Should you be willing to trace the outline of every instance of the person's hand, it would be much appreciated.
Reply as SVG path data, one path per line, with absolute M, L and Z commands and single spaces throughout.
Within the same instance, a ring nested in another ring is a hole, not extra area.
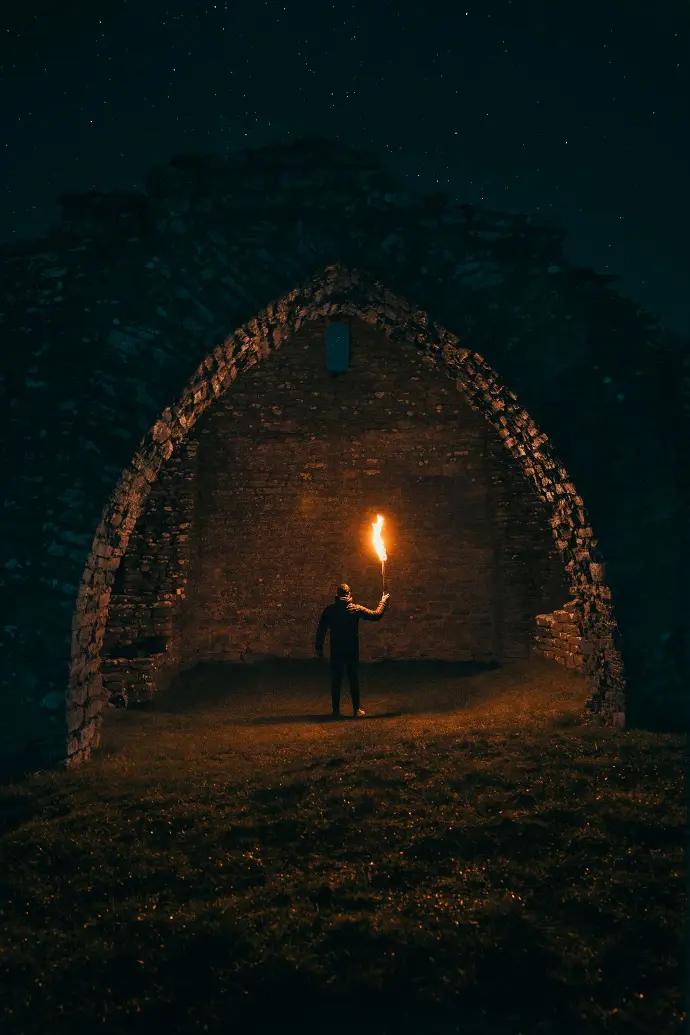
M 382 594 L 382 602 L 386 602 L 388 601 L 390 597 L 390 593 L 386 592 Z

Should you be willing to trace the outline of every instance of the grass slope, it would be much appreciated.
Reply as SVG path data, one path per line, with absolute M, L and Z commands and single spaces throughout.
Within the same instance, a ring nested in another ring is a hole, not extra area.
M 547 662 L 532 662 L 476 674 L 455 666 L 377 666 L 367 671 L 363 702 L 368 718 L 331 723 L 323 668 L 266 666 L 238 673 L 218 666 L 192 672 L 147 710 L 109 713 L 103 750 L 93 762 L 72 771 L 38 775 L 0 790 L 4 831 L 0 851 L 0 1030 L 7 1034 L 286 1032 L 473 1033 L 484 1035 L 679 1032 L 682 1024 L 683 782 L 684 739 L 677 735 L 603 729 L 581 711 L 585 693 L 581 679 Z

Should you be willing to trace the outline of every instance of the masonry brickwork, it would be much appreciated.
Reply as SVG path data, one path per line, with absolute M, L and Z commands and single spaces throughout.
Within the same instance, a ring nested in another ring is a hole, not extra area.
M 64 221 L 44 240 L 0 249 L 3 342 L 2 477 L 6 500 L 0 518 L 0 563 L 9 616 L 0 629 L 3 722 L 0 743 L 3 769 L 34 768 L 86 759 L 98 739 L 105 694 L 102 649 L 116 575 L 149 494 L 207 410 L 310 321 L 335 317 L 362 320 L 428 358 L 489 425 L 545 507 L 584 641 L 590 708 L 608 721 L 634 720 L 644 714 L 682 718 L 687 711 L 688 570 L 684 543 L 690 519 L 684 461 L 689 426 L 689 350 L 630 302 L 615 294 L 605 277 L 569 266 L 562 253 L 563 232 L 524 217 L 478 210 L 404 192 L 372 158 L 331 141 L 311 140 L 236 156 L 183 156 L 150 172 L 144 195 L 115 197 L 92 193 L 64 199 Z
M 250 661 L 266 656 L 310 658 L 317 616 L 339 581 L 348 581 L 373 604 L 381 591 L 380 568 L 370 546 L 371 519 L 384 510 L 389 548 L 388 585 L 395 597 L 385 623 L 370 627 L 362 641 L 362 659 L 409 658 L 502 662 L 527 657 L 534 642 L 536 611 L 562 603 L 568 592 L 567 577 L 549 526 L 548 511 L 494 431 L 432 364 L 409 345 L 394 344 L 384 333 L 356 319 L 349 321 L 353 352 L 348 371 L 335 377 L 325 369 L 325 319 L 305 324 L 270 361 L 254 367 L 202 417 L 178 455 L 173 456 L 150 493 L 121 563 L 106 628 L 103 669 L 105 690 L 112 705 L 123 705 L 148 699 L 176 668 L 210 660 Z
M 161 671 L 170 668 L 173 646 L 177 641 L 181 602 L 185 596 L 193 539 L 197 442 L 192 438 L 184 443 L 161 471 L 140 518 L 129 539 L 127 550 L 114 574 L 107 622 L 102 651 L 102 670 L 104 695 L 112 705 L 122 706 L 147 700 L 153 696 Z
M 493 430 L 412 346 L 391 342 L 382 331 L 353 319 L 350 370 L 334 378 L 325 368 L 325 321 L 304 325 L 271 360 L 254 368 L 206 413 L 195 430 L 199 443 L 196 551 L 182 625 L 182 653 L 188 657 L 312 656 L 315 621 L 341 580 L 374 606 L 381 591 L 380 567 L 371 547 L 371 522 L 383 512 L 390 555 L 387 578 L 394 599 L 386 621 L 370 628 L 362 639 L 362 658 L 435 658 L 494 661 L 527 656 L 538 608 L 561 604 L 569 592 L 564 568 L 554 543 L 545 508 Z
M 307 321 L 323 318 L 354 318 L 385 331 L 392 344 L 418 346 L 423 361 L 451 379 L 472 408 L 484 416 L 547 510 L 549 525 L 566 570 L 581 632 L 590 649 L 584 669 L 590 681 L 589 707 L 621 725 L 624 720 L 624 677 L 611 606 L 611 592 L 603 579 L 603 569 L 582 502 L 564 467 L 555 460 L 547 439 L 481 356 L 460 347 L 455 337 L 430 323 L 426 315 L 358 273 L 336 266 L 327 269 L 323 276 L 260 314 L 202 364 L 175 407 L 167 409 L 150 433 L 150 441 L 122 477 L 109 521 L 98 528 L 91 570 L 94 589 L 83 587 L 84 603 L 74 622 L 82 634 L 76 641 L 84 660 L 76 670 L 87 694 L 96 687 L 103 702 L 102 678 L 98 663 L 109 599 L 99 588 L 111 584 L 114 555 L 121 557 L 161 468 L 213 404 L 232 388 L 240 372 L 246 377 L 254 367 L 285 346 Z M 80 736 L 90 744 L 98 737 L 98 726 L 86 708 L 81 731 L 75 730 L 74 745 Z M 111 548 L 112 539 L 120 543 L 119 550 Z M 253 401 L 248 404 L 261 410 L 261 402 Z
M 534 647 L 536 653 L 548 659 L 554 660 L 566 667 L 581 672 L 585 670 L 586 658 L 589 651 L 589 645 L 582 636 L 577 611 L 577 601 L 567 601 L 562 608 L 556 609 L 552 613 L 540 614 L 536 616 L 537 630 Z

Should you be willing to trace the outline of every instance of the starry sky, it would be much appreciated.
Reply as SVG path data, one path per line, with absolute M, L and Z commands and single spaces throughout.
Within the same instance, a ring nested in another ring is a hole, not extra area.
M 0 241 L 40 236 L 58 216 L 54 198 L 61 190 L 142 188 L 145 169 L 180 152 L 237 151 L 311 134 L 336 135 L 349 144 L 374 149 L 391 172 L 423 192 L 443 190 L 460 203 L 551 215 L 567 230 L 566 253 L 573 262 L 621 276 L 617 289 L 659 316 L 671 330 L 690 335 L 690 148 L 686 131 L 690 115 L 690 5 L 684 0 L 470 0 L 338 0 L 249 0 L 208 3 L 197 0 L 22 0 L 4 20 L 0 50 Z

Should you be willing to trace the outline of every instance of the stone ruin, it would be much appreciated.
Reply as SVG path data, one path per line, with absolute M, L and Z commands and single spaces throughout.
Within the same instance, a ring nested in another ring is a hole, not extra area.
M 566 602 L 535 622 L 535 648 L 586 673 L 590 688 L 588 707 L 609 723 L 687 719 L 687 602 L 684 540 L 688 523 L 687 471 L 689 354 L 687 346 L 611 288 L 611 278 L 569 266 L 562 254 L 563 231 L 530 218 L 452 205 L 443 196 L 421 197 L 404 192 L 370 156 L 325 139 L 311 139 L 233 156 L 182 156 L 150 172 L 143 195 L 91 194 L 64 197 L 63 220 L 44 240 L 3 248 L 3 332 L 5 342 L 2 571 L 8 605 L 3 626 L 3 766 L 17 771 L 85 760 L 98 743 L 103 706 L 134 681 L 151 691 L 183 597 L 193 508 L 185 515 L 184 490 L 175 488 L 176 528 L 165 531 L 165 484 L 191 470 L 195 425 L 256 363 L 270 363 L 307 321 L 342 319 L 372 326 L 434 368 L 493 430 L 546 514 L 567 583 Z M 157 580 L 154 592 L 133 591 L 125 553 L 147 560 Z

